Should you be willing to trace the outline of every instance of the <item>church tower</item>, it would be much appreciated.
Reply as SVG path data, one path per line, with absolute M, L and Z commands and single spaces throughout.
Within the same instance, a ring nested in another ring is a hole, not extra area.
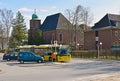
M 30 21 L 30 29 L 28 31 L 28 44 L 31 44 L 32 37 L 33 37 L 36 30 L 39 29 L 40 29 L 41 25 L 41 21 L 42 20 L 38 19 L 38 17 L 36 13 L 36 8 L 34 12 L 32 15 L 32 19 Z

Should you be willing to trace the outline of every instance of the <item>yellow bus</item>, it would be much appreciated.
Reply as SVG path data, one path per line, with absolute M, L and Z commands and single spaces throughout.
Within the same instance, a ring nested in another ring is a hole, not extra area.
M 20 51 L 30 51 L 34 52 L 38 55 L 39 55 L 43 56 L 45 61 L 51 61 L 52 59 L 52 55 L 54 51 L 56 53 L 56 57 L 55 61 L 57 62 L 61 62 L 70 61 L 71 60 L 70 47 L 69 45 L 61 45 L 51 44 L 49 45 L 40 45 L 38 46 L 34 45 L 22 46 L 18 47 L 20 48 Z

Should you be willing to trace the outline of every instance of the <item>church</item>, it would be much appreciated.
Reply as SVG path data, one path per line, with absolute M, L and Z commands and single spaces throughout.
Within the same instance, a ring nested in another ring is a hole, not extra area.
M 55 41 L 57 41 L 58 44 L 65 44 L 72 45 L 81 46 L 79 45 L 83 46 L 84 42 L 83 38 L 80 31 L 76 31 L 76 33 L 73 29 L 73 26 L 62 13 L 58 13 L 51 15 L 47 16 L 43 23 L 41 25 L 41 21 L 38 17 L 36 13 L 32 14 L 32 19 L 30 21 L 30 29 L 28 31 L 28 42 L 32 41 L 30 40 L 36 30 L 37 31 L 39 29 L 41 29 L 43 33 L 44 43 L 46 44 L 50 44 L 54 42 Z

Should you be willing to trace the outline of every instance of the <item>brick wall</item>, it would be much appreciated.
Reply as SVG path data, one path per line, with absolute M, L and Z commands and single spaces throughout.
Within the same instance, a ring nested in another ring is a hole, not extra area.
M 58 30 L 46 31 L 43 33 L 44 37 L 45 44 L 46 43 L 51 43 L 51 41 L 57 40 L 59 44 L 70 44 L 74 45 L 75 41 L 74 43 L 74 31 L 72 31 L 68 30 L 70 31 L 66 30 L 56 29 Z M 81 32 L 77 32 L 77 39 L 76 43 L 80 43 L 78 44 L 83 45 L 84 40 L 83 39 L 83 32 L 81 36 Z M 62 34 L 62 41 L 60 41 L 60 34 Z
M 112 46 L 120 46 L 120 29 L 113 29 L 112 32 Z
M 102 42 L 102 49 L 108 50 L 111 49 L 112 41 L 112 29 L 105 29 L 103 30 L 99 30 L 99 42 Z
M 99 37 L 98 43 L 102 42 L 102 45 L 100 45 L 100 49 L 109 50 L 112 48 L 110 47 L 115 45 L 116 46 L 120 46 L 120 29 L 114 28 L 108 28 L 106 29 L 93 30 L 84 32 L 84 49 L 89 50 L 95 50 L 96 48 L 96 42 L 95 37 L 96 39 L 95 31 L 98 31 L 98 39 Z M 116 33 L 117 32 L 119 33 Z
M 95 50 L 96 48 L 96 44 L 95 39 L 96 35 L 95 37 L 95 31 L 86 31 L 88 32 L 84 32 L 84 49 L 87 50 Z

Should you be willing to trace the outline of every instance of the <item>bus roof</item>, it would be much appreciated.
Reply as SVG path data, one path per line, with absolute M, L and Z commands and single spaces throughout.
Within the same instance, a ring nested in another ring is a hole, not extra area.
M 22 49 L 27 48 L 32 48 L 32 47 L 36 48 L 40 49 L 38 48 L 44 49 L 52 47 L 68 47 L 70 45 L 60 45 L 56 44 L 58 45 L 50 44 L 46 44 L 48 45 L 37 45 L 39 46 L 35 45 L 29 45 L 19 46 L 20 49 L 24 48 Z

